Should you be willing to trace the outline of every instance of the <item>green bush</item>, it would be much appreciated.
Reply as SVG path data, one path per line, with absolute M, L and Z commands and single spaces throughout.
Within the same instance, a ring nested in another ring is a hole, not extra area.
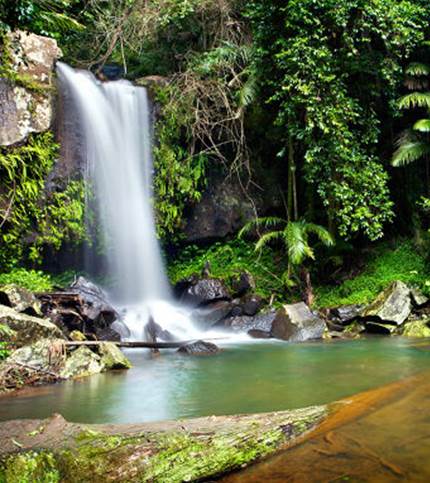
M 412 241 L 403 241 L 393 249 L 386 243 L 374 248 L 368 257 L 365 270 L 354 278 L 346 281 L 337 287 L 329 286 L 316 287 L 316 302 L 319 307 L 333 307 L 346 304 L 368 303 L 382 290 L 395 280 L 400 280 L 410 285 L 417 286 L 425 293 L 430 294 L 430 270 L 426 258 L 420 254 Z
M 34 292 L 42 292 L 52 290 L 53 286 L 53 280 L 51 276 L 39 270 L 28 270 L 24 268 L 15 268 L 9 272 L 0 274 L 0 285 L 15 284 Z
M 179 257 L 168 265 L 168 272 L 171 282 L 175 283 L 194 274 L 200 274 L 207 261 L 210 265 L 210 276 L 223 279 L 228 284 L 242 272 L 249 272 L 254 278 L 256 285 L 256 292 L 265 298 L 275 295 L 277 301 L 286 296 L 282 275 L 286 268 L 285 257 L 270 249 L 264 249 L 258 254 L 254 248 L 254 243 L 241 240 L 235 240 L 228 242 L 218 242 L 208 248 L 199 248 L 192 245 L 185 248 Z

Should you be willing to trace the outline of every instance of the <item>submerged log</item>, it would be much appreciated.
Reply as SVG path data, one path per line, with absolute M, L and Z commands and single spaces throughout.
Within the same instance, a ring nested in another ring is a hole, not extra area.
M 86 425 L 70 423 L 57 414 L 46 420 L 25 420 L 0 423 L 0 439 L 5 443 L 0 446 L 0 481 L 9 481 L 8 477 L 14 477 L 13 481 L 24 481 L 23 476 L 27 477 L 26 481 L 40 481 L 36 476 L 56 475 L 55 481 L 66 481 L 71 482 L 90 481 L 157 482 L 170 482 L 195 481 L 214 477 L 244 467 L 261 458 L 269 455 L 284 447 L 315 427 L 328 414 L 325 405 L 303 409 L 244 416 L 229 416 L 198 418 L 189 420 L 133 425 Z

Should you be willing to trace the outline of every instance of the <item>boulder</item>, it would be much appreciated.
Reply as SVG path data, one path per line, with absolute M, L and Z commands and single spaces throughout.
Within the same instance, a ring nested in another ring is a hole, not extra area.
M 429 300 L 419 289 L 415 288 L 411 288 L 410 291 L 413 304 L 417 307 L 421 307 L 429 302 Z
M 322 339 L 326 326 L 323 320 L 313 313 L 304 302 L 294 304 L 284 305 L 283 308 L 279 309 L 273 322 L 272 331 L 273 337 L 292 342 L 301 342 L 314 339 Z
M 83 302 L 81 311 L 82 315 L 91 321 L 96 325 L 101 326 L 107 326 L 114 322 L 119 317 L 116 311 L 108 301 L 108 297 L 102 289 L 93 283 L 81 276 L 69 287 L 68 291 L 79 295 Z
M 253 316 L 261 309 L 263 302 L 262 298 L 260 296 L 256 295 L 247 295 L 241 299 L 241 304 L 244 315 Z
M 103 342 L 98 348 L 101 359 L 101 363 L 105 369 L 109 370 L 114 369 L 128 369 L 132 367 L 131 363 L 119 348 L 115 344 L 108 342 Z
M 396 326 L 392 324 L 388 323 L 384 323 L 375 321 L 366 321 L 365 326 L 365 330 L 369 333 L 385 335 L 389 335 L 393 334 L 396 329 Z
M 420 338 L 425 338 L 430 337 L 430 329 L 427 324 L 430 321 L 422 320 L 416 320 L 418 321 L 409 322 L 404 324 L 404 329 L 402 335 L 407 337 Z
M 191 279 L 188 285 L 183 292 L 181 298 L 182 302 L 195 305 L 205 305 L 218 300 L 232 300 L 228 290 L 225 285 L 221 280 L 213 278 L 205 278 L 203 279 Z
M 96 327 L 94 331 L 96 336 L 97 340 L 106 341 L 115 341 L 119 342 L 121 339 L 121 335 L 113 328 L 113 324 L 110 325 L 112 326 L 106 327 Z
M 45 338 L 64 338 L 62 333 L 58 327 L 54 324 L 45 319 L 35 317 L 25 314 L 17 312 L 12 308 L 0 305 L 0 323 L 5 324 L 14 331 L 13 335 L 9 337 L 5 336 L 6 341 L 14 344 L 19 347 L 35 342 L 40 339 Z
M 232 302 L 221 300 L 212 303 L 203 307 L 197 308 L 191 313 L 191 317 L 193 321 L 197 326 L 203 330 L 207 330 L 221 321 L 227 317 L 232 310 L 233 306 Z
M 30 133 L 39 133 L 48 130 L 52 124 L 53 114 L 53 89 L 52 80 L 55 61 L 61 56 L 61 51 L 53 39 L 22 31 L 14 31 L 6 34 L 4 45 L 7 50 L 8 62 L 6 66 L 10 73 L 10 78 L 5 77 L 0 80 L 0 145 L 7 146 L 24 141 Z
M 361 317 L 376 320 L 380 322 L 384 322 L 399 325 L 403 324 L 410 314 L 412 309 L 411 292 L 410 288 L 404 283 L 400 281 L 395 281 L 388 286 L 383 292 L 381 292 L 373 302 L 361 312 Z
M 351 323 L 354 319 L 358 318 L 363 308 L 363 305 L 356 304 L 347 305 L 338 307 L 331 309 L 330 314 L 330 318 L 335 322 L 344 325 Z
M 68 357 L 63 368 L 60 373 L 61 376 L 65 378 L 78 378 L 88 376 L 102 372 L 104 367 L 101 361 L 101 357 L 93 352 L 87 347 L 81 346 Z
M 42 316 L 41 306 L 40 301 L 36 298 L 32 292 L 15 284 L 9 284 L 0 287 L 0 305 L 4 305 L 13 308 L 15 311 L 24 313 L 35 316 Z
M 58 370 L 64 365 L 65 357 L 64 339 L 41 339 L 30 345 L 25 346 L 18 349 L 11 354 L 6 361 L 7 364 L 12 365 L 20 365 L 29 367 L 29 368 L 41 371 L 49 371 L 53 372 Z
M 239 277 L 233 280 L 232 284 L 232 288 L 236 297 L 242 297 L 247 293 L 251 291 L 255 290 L 256 285 L 253 277 L 250 273 L 244 272 L 239 275 Z
M 180 347 L 177 352 L 182 354 L 189 355 L 211 355 L 219 353 L 220 349 L 214 344 L 206 341 L 199 340 L 194 342 L 193 342 Z
M 146 324 L 144 328 L 144 336 L 145 340 L 155 342 L 158 340 L 166 341 L 167 342 L 176 340 L 176 337 L 172 333 L 167 330 L 165 330 L 157 323 L 155 321 L 152 316 L 151 316 Z
M 273 323 L 276 317 L 276 311 L 270 311 L 272 312 L 262 313 L 255 316 L 245 316 L 233 317 L 226 320 L 225 325 L 226 327 L 230 327 L 234 332 L 245 332 L 252 336 L 260 338 L 270 338 L 272 335 L 272 329 Z

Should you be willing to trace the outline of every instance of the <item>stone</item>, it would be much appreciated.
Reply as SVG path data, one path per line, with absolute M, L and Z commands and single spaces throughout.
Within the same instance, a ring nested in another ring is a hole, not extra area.
M 65 348 L 63 339 L 41 339 L 34 343 L 20 348 L 13 352 L 6 361 L 7 364 L 15 364 L 28 366 L 33 369 L 54 372 L 63 366 L 65 361 Z
M 272 328 L 276 315 L 276 311 L 270 311 L 272 312 L 262 313 L 255 316 L 245 316 L 233 317 L 226 320 L 225 325 L 235 332 L 243 332 L 253 336 L 258 335 L 258 338 L 270 338 L 272 335 Z
M 77 330 L 73 330 L 75 331 L 70 332 L 69 337 L 70 340 L 75 341 L 85 341 L 86 339 L 85 335 L 81 332 Z
M 312 312 L 304 302 L 299 303 L 284 305 L 277 313 L 272 328 L 272 335 L 276 338 L 293 342 L 301 342 L 316 339 L 322 339 L 326 326 L 323 320 Z
M 427 324 L 430 321 L 422 320 L 410 322 L 404 324 L 404 329 L 402 335 L 406 337 L 421 338 L 425 338 L 430 337 L 430 329 Z
M 0 287 L 0 305 L 4 305 L 12 308 L 18 312 L 24 313 L 35 316 L 42 316 L 41 305 L 39 301 L 32 292 L 15 284 L 9 284 Z
M 253 276 L 247 272 L 242 272 L 238 278 L 233 280 L 232 284 L 232 288 L 236 297 L 241 297 L 253 290 L 255 290 L 256 285 Z
M 204 279 L 199 279 L 191 280 L 188 286 L 182 294 L 181 298 L 182 302 L 195 305 L 205 305 L 218 300 L 232 300 L 228 290 L 225 285 L 221 280 L 213 278 L 206 278 Z
M 411 294 L 410 288 L 404 283 L 400 281 L 394 281 L 382 292 L 377 297 L 372 303 L 361 312 L 361 317 L 398 325 L 403 324 L 410 314 L 412 309 Z
M 6 325 L 14 331 L 14 334 L 9 337 L 4 335 L 3 339 L 19 347 L 35 342 L 40 339 L 45 338 L 64 338 L 63 334 L 57 326 L 45 319 L 31 316 L 29 315 L 17 312 L 12 308 L 0 305 L 0 323 Z
M 365 325 L 357 321 L 354 321 L 348 325 L 344 330 L 343 333 L 348 334 L 359 336 L 358 335 L 365 331 Z
M 393 334 L 396 329 L 396 326 L 391 324 L 384 323 L 375 321 L 366 321 L 365 326 L 365 328 L 366 332 L 385 335 L 389 335 Z
M 0 145 L 7 146 L 24 141 L 30 133 L 39 133 L 48 130 L 51 126 L 53 118 L 53 88 L 52 81 L 55 62 L 62 54 L 55 40 L 27 32 L 17 30 L 6 34 L 6 43 L 10 60 L 8 67 L 18 79 L 26 79 L 20 83 L 6 78 L 0 79 Z
M 104 341 L 114 341 L 119 342 L 121 339 L 121 335 L 113 328 L 113 324 L 110 325 L 112 326 L 106 327 L 101 327 L 103 328 L 96 327 L 95 330 L 95 335 L 97 339 L 97 340 Z
M 429 298 L 424 295 L 419 289 L 415 288 L 411 288 L 410 291 L 413 304 L 418 307 L 421 307 L 429 302 Z
M 182 354 L 189 355 L 213 355 L 219 353 L 220 349 L 215 344 L 205 341 L 199 340 L 194 342 L 193 342 L 180 347 L 177 352 Z
M 145 340 L 153 342 L 157 342 L 157 340 L 168 341 L 173 341 L 177 339 L 172 333 L 167 330 L 165 330 L 154 320 L 152 316 L 151 316 L 146 324 L 144 328 L 144 336 Z
M 339 323 L 343 325 L 349 324 L 351 322 L 355 319 L 358 318 L 363 308 L 363 305 L 356 304 L 347 305 L 338 307 L 331 310 L 330 313 L 332 320 Z
M 257 314 L 257 312 L 261 309 L 263 302 L 262 298 L 260 296 L 256 295 L 247 295 L 241 299 L 241 303 L 244 315 L 253 316 Z
M 65 365 L 59 374 L 65 378 L 78 378 L 100 373 L 105 368 L 101 362 L 101 357 L 97 354 L 93 352 L 87 347 L 81 345 L 77 350 L 73 351 L 67 359 Z
M 128 369 L 132 367 L 130 362 L 120 349 L 115 344 L 108 342 L 103 342 L 99 347 L 99 353 L 101 357 L 101 363 L 105 369 L 109 370 L 114 369 Z
M 200 328 L 203 330 L 207 330 L 223 320 L 229 315 L 233 307 L 232 303 L 228 301 L 221 300 L 212 303 L 203 307 L 198 308 L 194 310 L 191 314 L 192 321 Z

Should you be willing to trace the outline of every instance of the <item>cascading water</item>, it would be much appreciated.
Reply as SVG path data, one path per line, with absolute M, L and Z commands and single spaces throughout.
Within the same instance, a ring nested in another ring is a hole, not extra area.
M 170 291 L 157 238 L 151 199 L 152 195 L 152 161 L 151 110 L 146 89 L 137 87 L 126 81 L 100 82 L 91 73 L 74 69 L 60 62 L 58 68 L 60 83 L 72 96 L 85 137 L 87 160 L 87 179 L 95 192 L 96 210 L 104 240 L 110 276 L 116 281 L 111 297 L 115 304 L 124 314 L 124 321 L 131 331 L 131 338 L 143 340 L 144 327 L 150 316 L 164 328 L 182 339 L 198 337 L 200 332 L 192 324 L 185 308 L 179 307 L 172 302 Z

